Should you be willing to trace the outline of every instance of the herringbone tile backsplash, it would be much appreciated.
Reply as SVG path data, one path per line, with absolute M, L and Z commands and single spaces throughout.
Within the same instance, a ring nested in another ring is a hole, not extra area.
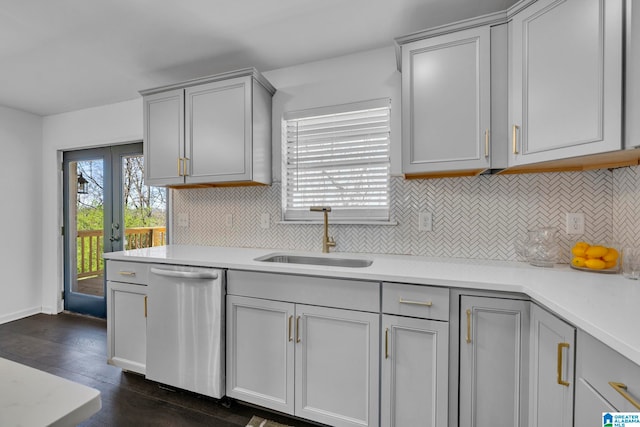
M 546 226 L 558 227 L 558 239 L 563 248 L 565 263 L 569 260 L 569 248 L 576 239 L 594 242 L 619 242 L 624 245 L 640 245 L 640 167 L 618 169 L 583 172 L 489 176 L 408 181 L 401 178 L 392 178 L 392 220 L 398 225 L 330 225 L 330 234 L 336 238 L 338 252 L 353 252 L 403 254 L 501 260 L 515 260 L 514 240 L 525 236 L 528 229 Z M 281 187 L 278 182 L 269 187 L 208 188 L 202 189 L 172 190 L 174 219 L 180 213 L 189 214 L 189 227 L 178 227 L 175 219 L 173 226 L 174 243 L 319 251 L 321 246 L 322 225 L 281 224 Z M 582 212 L 585 216 L 585 235 L 569 237 L 564 230 L 566 212 Z M 433 232 L 418 231 L 418 214 L 421 210 L 433 213 Z M 260 215 L 267 212 L 272 220 L 268 229 L 260 228 Z M 232 216 L 232 226 L 227 225 L 228 214 Z

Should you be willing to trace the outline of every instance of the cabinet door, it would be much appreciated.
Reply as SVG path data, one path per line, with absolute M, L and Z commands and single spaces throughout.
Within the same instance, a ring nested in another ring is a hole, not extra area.
M 402 76 L 403 106 L 403 173 L 408 174 L 477 169 L 482 170 L 490 167 L 488 142 L 490 127 L 490 27 L 481 27 L 409 43 L 403 46 L 403 72 Z
M 160 186 L 184 183 L 184 165 L 180 163 L 184 155 L 184 89 L 178 89 L 157 94 L 145 96 L 143 100 L 144 108 L 144 144 L 145 184 L 150 185 Z
M 514 16 L 510 26 L 510 104 L 512 140 L 510 166 L 618 150 L 622 147 L 621 119 L 622 107 L 622 0 L 539 0 Z
M 296 305 L 296 369 L 295 415 L 312 420 L 338 427 L 357 426 L 378 426 L 379 356 L 379 330 L 380 318 L 378 314 L 303 305 Z
M 549 313 L 533 303 L 531 314 L 530 398 L 530 427 L 540 427 L 552 425 L 559 427 L 573 427 L 574 361 L 575 349 L 575 328 Z
M 146 366 L 146 286 L 133 284 L 117 283 L 108 281 L 107 286 L 107 313 L 108 357 L 109 363 L 129 371 L 145 374 Z
M 448 322 L 425 320 L 387 315 L 383 315 L 381 336 L 383 341 L 381 408 L 381 426 L 400 427 L 426 426 L 435 427 L 448 425 Z
M 636 118 L 640 116 L 640 55 L 637 54 L 640 52 L 640 6 L 637 1 L 631 0 L 626 0 L 625 4 L 626 22 L 626 53 L 625 58 L 626 62 L 625 77 L 625 148 L 635 148 L 640 147 L 640 121 Z
M 227 296 L 226 379 L 226 394 L 231 397 L 290 414 L 294 414 L 294 304 L 235 296 Z
M 460 427 L 511 427 L 526 426 L 527 384 L 529 340 L 529 302 L 525 301 L 495 298 L 462 296 L 461 301 L 460 326 L 459 421 Z
M 188 170 L 186 183 L 218 182 L 251 180 L 252 154 L 252 111 L 251 107 L 252 81 L 250 77 L 243 77 L 186 88 L 186 153 Z
M 574 425 L 577 427 L 603 427 L 603 420 L 602 416 L 604 412 L 619 412 L 616 408 L 602 396 L 583 378 L 576 379 L 575 398 L 575 421 Z

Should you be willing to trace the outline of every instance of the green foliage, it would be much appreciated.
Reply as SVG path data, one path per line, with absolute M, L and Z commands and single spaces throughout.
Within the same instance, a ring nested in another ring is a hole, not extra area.
M 104 225 L 104 216 L 103 207 L 104 206 L 100 205 L 95 207 L 83 207 L 77 210 L 77 230 L 99 230 L 103 229 Z

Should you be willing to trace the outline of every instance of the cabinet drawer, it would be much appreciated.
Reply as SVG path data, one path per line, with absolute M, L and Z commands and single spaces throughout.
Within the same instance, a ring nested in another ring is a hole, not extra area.
M 148 281 L 148 264 L 122 261 L 117 261 L 107 260 L 107 280 L 115 282 L 132 283 L 134 284 L 147 285 Z
M 640 367 L 612 349 L 584 332 L 579 331 L 577 349 L 578 375 L 583 378 L 599 393 L 619 411 L 624 412 L 637 412 L 638 408 L 633 405 L 632 400 L 640 405 Z M 627 399 L 609 383 L 612 382 L 626 385 Z
M 426 286 L 395 283 L 383 283 L 382 302 L 383 313 L 447 321 L 449 320 L 449 290 L 445 288 Z

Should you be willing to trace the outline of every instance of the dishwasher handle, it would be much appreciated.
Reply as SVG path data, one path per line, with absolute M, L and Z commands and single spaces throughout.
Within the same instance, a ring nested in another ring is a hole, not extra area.
M 162 276 L 179 278 L 190 279 L 209 279 L 214 280 L 218 278 L 218 273 L 215 271 L 200 271 L 192 272 L 186 271 L 170 270 L 151 267 L 149 272 Z

